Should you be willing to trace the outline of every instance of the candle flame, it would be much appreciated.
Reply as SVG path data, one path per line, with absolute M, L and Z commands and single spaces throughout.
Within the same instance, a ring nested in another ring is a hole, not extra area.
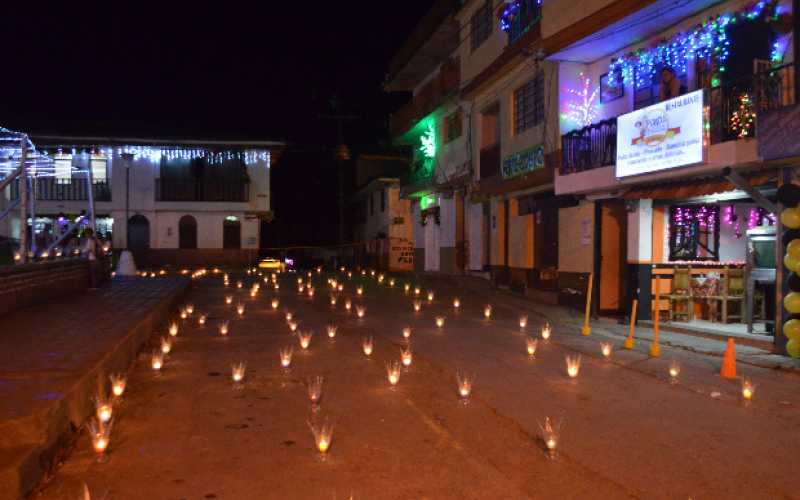
M 306 350 L 309 346 L 314 332 L 308 331 L 306 332 L 302 332 L 298 333 L 298 339 L 301 349 Z
M 169 329 L 169 334 L 174 337 L 175 336 L 177 336 L 178 332 L 178 324 L 174 322 L 170 324 Z
M 427 295 L 427 298 L 428 302 L 432 302 L 434 299 L 434 292 L 430 291 L 429 291 Z
M 677 379 L 680 373 L 680 365 L 679 361 L 675 360 L 672 360 L 670 364 L 669 370 L 669 374 L 671 378 L 673 381 L 677 381 Z
M 526 339 L 526 349 L 529 356 L 531 357 L 535 356 L 537 350 L 538 344 L 538 340 L 539 339 L 531 338 L 530 337 Z
M 401 366 L 400 362 L 396 361 L 390 361 L 386 363 L 387 379 L 390 385 L 394 386 L 398 383 L 400 378 Z
M 486 319 L 490 319 L 492 314 L 492 309 L 491 305 L 487 305 L 484 309 L 484 316 Z
M 246 370 L 246 362 L 240 362 L 240 363 L 232 365 L 232 380 L 237 383 L 242 381 L 244 378 Z
M 239 303 L 236 308 L 237 313 L 239 316 L 243 316 L 245 311 L 245 306 L 243 303 Z
M 546 341 L 550 338 L 552 333 L 552 329 L 549 323 L 547 321 L 543 326 L 541 330 L 541 335 L 542 339 Z
M 461 300 L 457 297 L 453 299 L 453 307 L 457 309 L 459 309 L 461 304 L 460 301 Z
M 421 308 L 421 302 L 417 300 L 416 299 L 413 303 L 413 308 L 415 312 L 419 312 Z
M 334 428 L 332 424 L 331 425 L 327 419 L 321 424 L 315 425 L 310 422 L 307 423 L 313 434 L 318 451 L 324 456 L 330 448 Z
M 407 326 L 402 329 L 402 336 L 407 339 L 410 338 L 412 331 L 411 327 Z
M 337 331 L 337 327 L 334 325 L 328 325 L 327 328 L 327 334 L 330 339 L 331 339 L 335 338 Z
M 362 345 L 362 349 L 365 355 L 369 357 L 372 354 L 373 350 L 373 338 L 370 336 L 363 338 Z
M 742 396 L 747 402 L 753 398 L 755 391 L 755 386 L 752 381 L 746 378 L 742 378 Z
M 521 315 L 519 318 L 519 325 L 521 329 L 522 329 L 526 328 L 528 320 L 528 316 L 526 315 Z
M 163 367 L 164 360 L 164 356 L 162 352 L 157 350 L 154 350 L 151 357 L 151 366 L 153 370 L 158 371 Z
M 612 347 L 611 343 L 605 342 L 603 342 L 599 345 L 601 345 L 601 352 L 604 358 L 608 359 L 611 357 L 612 351 Z
M 437 327 L 441 329 L 444 326 L 445 322 L 445 317 L 441 316 L 437 316 L 435 319 L 435 323 Z
M 228 294 L 225 298 L 225 304 L 227 305 L 231 305 L 233 301 L 233 296 L 229 295 Z
M 206 323 L 206 318 L 208 317 L 204 314 L 201 314 L 198 318 L 198 324 L 202 326 L 203 325 Z
M 306 383 L 307 387 L 308 395 L 310 402 L 314 405 L 318 404 L 321 399 L 324 379 L 322 376 L 308 378 Z
M 579 374 L 581 362 L 581 355 L 575 356 L 566 356 L 565 360 L 567 368 L 567 373 L 570 378 L 576 378 Z
M 293 348 L 290 346 L 286 346 L 288 347 L 283 348 L 279 351 L 281 366 L 284 368 L 288 368 L 291 364 L 293 352 Z
M 226 336 L 227 335 L 229 330 L 228 327 L 228 321 L 222 321 L 219 326 L 219 331 L 222 336 Z
M 366 308 L 362 306 L 357 306 L 357 308 L 356 309 L 358 318 L 363 318 L 365 314 Z
M 410 347 L 401 347 L 401 361 L 404 367 L 409 367 L 412 363 L 413 355 Z
M 554 453 L 557 447 L 560 433 L 560 423 L 555 423 L 547 416 L 544 424 L 539 424 L 541 434 L 541 438 L 545 446 L 549 453 Z
M 456 374 L 457 381 L 458 391 L 460 397 L 465 400 L 469 397 L 471 393 L 474 380 L 474 376 L 462 371 L 458 371 Z
M 350 311 L 352 307 L 352 303 L 348 298 L 345 302 L 345 309 L 348 311 Z
M 277 309 L 279 306 L 279 299 L 275 298 L 271 300 L 271 306 L 273 310 L 277 310 Z
M 171 350 L 172 346 L 170 340 L 162 336 L 160 346 L 161 352 L 165 354 L 169 354 Z
M 118 374 L 116 375 L 110 375 L 109 377 L 111 382 L 112 392 L 115 396 L 119 397 L 124 393 L 126 386 L 126 378 L 124 374 Z
M 330 298 L 330 305 L 332 306 L 336 306 L 337 302 L 337 297 L 333 295 L 331 295 Z

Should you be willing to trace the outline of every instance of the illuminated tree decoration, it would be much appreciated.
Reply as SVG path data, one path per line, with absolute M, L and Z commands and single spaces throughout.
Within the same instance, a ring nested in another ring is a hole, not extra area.
M 747 93 L 743 93 L 739 98 L 739 105 L 737 110 L 732 113 L 730 120 L 731 131 L 737 133 L 738 138 L 752 137 L 754 133 L 754 127 L 756 115 L 752 101 Z
M 420 138 L 421 146 L 419 148 L 426 160 L 435 158 L 437 146 L 436 141 L 436 135 L 434 127 L 432 123 L 428 123 L 426 128 Z
M 568 104 L 568 111 L 566 115 L 567 119 L 583 127 L 587 126 L 595 122 L 598 115 L 598 100 L 599 88 L 591 89 L 591 78 L 587 77 L 582 72 L 579 76 L 582 83 L 580 90 L 572 89 L 567 89 L 568 93 L 575 97 Z
M 673 67 L 679 75 L 686 73 L 687 63 L 697 57 L 704 58 L 714 55 L 718 63 L 720 73 L 724 73 L 725 69 L 724 63 L 729 55 L 729 41 L 727 31 L 730 26 L 740 22 L 753 21 L 765 16 L 765 21 L 776 21 L 779 14 L 777 0 L 763 0 L 748 5 L 733 13 L 725 13 L 710 19 L 700 24 L 691 31 L 684 33 L 678 33 L 650 48 L 641 48 L 612 60 L 609 67 L 609 85 L 614 85 L 617 72 L 621 72 L 623 83 L 632 83 L 634 76 L 637 84 L 641 85 L 651 81 L 658 68 L 665 66 Z

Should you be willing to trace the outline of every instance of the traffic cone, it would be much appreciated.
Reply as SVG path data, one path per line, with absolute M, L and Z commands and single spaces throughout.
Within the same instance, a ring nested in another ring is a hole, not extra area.
M 733 338 L 729 338 L 727 344 L 722 363 L 720 374 L 721 377 L 731 379 L 736 377 L 736 369 L 735 346 Z

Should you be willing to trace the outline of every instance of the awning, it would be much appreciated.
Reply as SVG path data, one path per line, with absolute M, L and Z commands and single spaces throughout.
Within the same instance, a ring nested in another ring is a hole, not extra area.
M 689 179 L 673 182 L 662 182 L 658 184 L 645 185 L 632 188 L 623 194 L 622 198 L 629 199 L 677 200 L 710 195 L 736 190 L 736 186 L 720 175 L 711 177 Z M 751 185 L 757 186 L 777 181 L 777 169 L 766 172 L 758 172 L 742 175 Z

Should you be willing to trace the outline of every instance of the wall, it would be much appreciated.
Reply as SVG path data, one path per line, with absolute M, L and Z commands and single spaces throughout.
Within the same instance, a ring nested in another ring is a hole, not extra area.
M 532 269 L 534 266 L 534 253 L 533 249 L 534 237 L 534 215 L 530 214 L 521 216 L 518 215 L 518 203 L 516 198 L 509 200 L 510 211 L 509 226 L 509 267 Z
M 594 242 L 595 206 L 593 202 L 584 200 L 576 207 L 563 208 L 559 210 L 559 270 L 565 272 L 586 273 L 593 272 L 594 264 Z
M 612 4 L 614 0 L 551 0 L 542 3 L 542 14 L 541 29 L 542 37 L 545 38 L 552 36 L 562 30 L 580 21 L 589 17 Z
M 490 256 L 491 260 L 490 264 L 493 266 L 503 266 L 507 265 L 505 258 L 505 223 L 506 215 L 505 206 L 502 199 L 494 198 L 491 201 L 490 239 Z
M 484 233 L 483 206 L 479 203 L 468 203 L 468 211 L 467 230 L 468 236 L 469 258 L 468 266 L 470 270 L 477 271 L 482 271 L 485 262 L 484 247 Z
M 507 36 L 499 27 L 495 13 L 492 16 L 492 31 L 488 39 L 473 51 L 470 37 L 471 29 L 471 19 L 476 10 L 485 4 L 485 0 L 470 0 L 457 15 L 461 28 L 462 38 L 459 49 L 461 62 L 461 76 L 462 82 L 470 81 L 494 61 L 507 45 Z M 498 5 L 493 0 L 493 5 Z

